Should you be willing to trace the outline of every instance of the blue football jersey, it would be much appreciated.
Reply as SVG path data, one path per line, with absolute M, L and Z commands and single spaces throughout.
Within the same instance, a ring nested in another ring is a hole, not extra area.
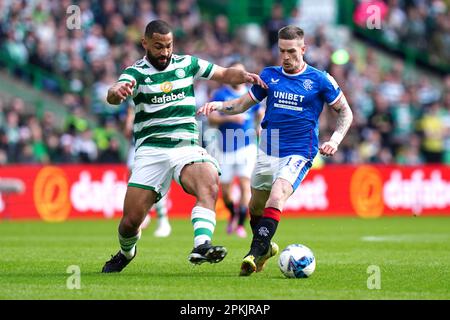
M 260 148 L 269 155 L 280 157 L 292 155 L 299 155 L 312 160 L 318 152 L 318 138 L 319 132 L 318 120 L 323 108 L 324 103 L 333 104 L 339 99 L 342 93 L 338 85 L 332 76 L 306 64 L 303 70 L 293 75 L 285 73 L 282 67 L 265 67 L 260 76 L 268 86 L 268 90 L 254 84 L 249 92 L 255 101 L 259 102 L 267 97 L 265 116 L 261 124 L 263 130 L 261 136 Z
M 259 104 L 256 104 L 244 113 L 245 121 L 241 124 L 233 122 L 225 122 L 218 127 L 222 135 L 221 144 L 221 148 L 223 152 L 233 152 L 244 146 L 246 146 L 252 143 L 256 143 L 255 116 L 259 109 Z M 223 86 L 217 90 L 213 96 L 212 101 L 228 101 L 240 97 L 243 93 L 234 90 L 228 86 Z

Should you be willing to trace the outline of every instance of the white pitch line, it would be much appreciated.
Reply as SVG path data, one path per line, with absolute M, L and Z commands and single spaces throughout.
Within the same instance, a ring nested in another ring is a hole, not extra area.
M 399 234 L 395 235 L 375 236 L 373 235 L 360 237 L 362 241 L 371 242 L 441 242 L 450 240 L 450 235 L 441 233 L 442 234 Z

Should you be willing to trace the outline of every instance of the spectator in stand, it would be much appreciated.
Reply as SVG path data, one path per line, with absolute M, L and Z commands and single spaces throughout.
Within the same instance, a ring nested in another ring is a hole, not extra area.
M 430 105 L 426 111 L 424 115 L 420 121 L 420 129 L 423 135 L 422 150 L 426 163 L 440 163 L 443 161 L 444 149 L 444 139 L 446 132 L 445 124 L 444 119 L 444 110 L 440 108 L 440 104 L 436 102 Z
M 273 5 L 271 12 L 271 18 L 267 21 L 265 26 L 267 34 L 268 39 L 268 43 L 269 49 L 273 48 L 277 45 L 278 39 L 278 30 L 287 25 L 287 19 L 284 18 L 283 10 L 283 6 L 279 3 L 275 2 Z
M 115 138 L 110 138 L 108 147 L 106 150 L 102 151 L 99 157 L 98 162 L 103 163 L 116 163 L 114 164 L 122 163 L 122 161 L 119 148 L 120 146 L 119 141 Z

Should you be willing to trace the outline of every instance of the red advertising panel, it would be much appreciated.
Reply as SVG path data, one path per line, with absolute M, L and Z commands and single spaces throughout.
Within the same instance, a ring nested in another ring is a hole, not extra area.
M 369 165 L 355 166 L 330 166 L 317 170 L 312 170 L 295 193 L 288 201 L 285 207 L 286 214 L 329 215 L 356 215 L 368 218 L 374 218 L 383 215 L 387 216 L 398 215 L 450 215 L 450 167 L 444 166 L 403 167 L 397 166 L 373 166 Z
M 3 179 L 17 179 L 23 182 L 25 187 L 23 193 L 2 193 L 0 200 L 0 215 L 4 218 L 40 218 L 47 221 L 63 221 L 69 218 L 108 218 L 120 215 L 123 207 L 123 202 L 126 189 L 127 170 L 125 166 L 76 165 L 50 166 L 35 166 L 25 165 L 23 166 L 6 166 L 0 168 L 0 186 Z
M 330 166 L 319 169 L 312 170 L 286 204 L 283 215 L 292 216 L 358 216 L 370 218 L 397 215 L 450 215 L 450 171 L 448 166 L 403 167 L 393 166 Z M 121 216 L 127 184 L 128 171 L 125 165 L 87 165 L 35 166 L 0 166 L 0 219 L 39 219 L 56 222 L 74 218 L 116 218 Z M 168 197 L 169 216 L 188 217 L 195 202 L 195 198 L 187 194 L 173 181 Z M 229 217 L 220 198 L 217 205 L 217 219 Z M 237 184 L 232 192 L 237 200 L 239 193 Z M 15 185 L 23 186 L 23 188 L 10 187 Z

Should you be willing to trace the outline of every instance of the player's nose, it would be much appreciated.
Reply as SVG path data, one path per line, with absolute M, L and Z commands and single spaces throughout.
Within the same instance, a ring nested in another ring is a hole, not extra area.
M 161 57 L 166 58 L 167 58 L 169 54 L 169 49 L 167 48 L 165 48 L 161 50 Z

